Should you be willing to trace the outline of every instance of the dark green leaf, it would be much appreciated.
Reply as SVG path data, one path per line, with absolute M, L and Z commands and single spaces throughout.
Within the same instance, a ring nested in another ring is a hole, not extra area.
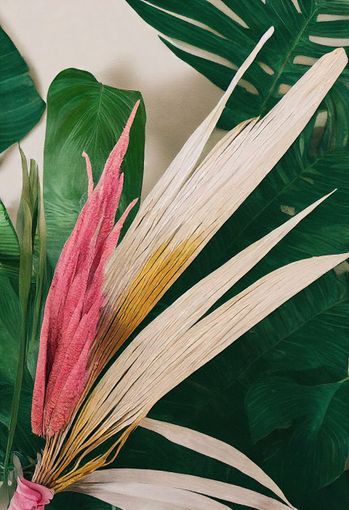
M 56 495 L 50 506 L 53 510 L 76 510 L 77 508 L 80 510 L 117 510 L 116 507 L 113 507 L 95 498 L 84 495 L 71 492 L 61 493 Z
M 348 379 L 339 382 L 317 385 L 309 385 L 299 384 L 291 379 L 279 377 L 272 377 L 261 380 L 251 387 L 247 396 L 247 406 L 253 438 L 257 441 L 277 430 L 284 429 L 293 426 L 283 450 L 283 463 L 292 466 L 292 471 L 296 471 L 298 483 L 302 480 L 304 488 L 312 489 L 324 486 L 332 482 L 341 475 L 344 471 L 349 454 L 349 383 Z
M 18 240 L 15 231 L 7 213 L 5 206 L 1 202 L 0 207 L 0 312 L 0 401 L 0 462 L 4 458 L 6 447 L 8 431 L 7 427 L 10 420 L 10 404 L 13 393 L 13 386 L 16 376 L 17 363 L 19 352 L 19 344 L 21 316 L 18 294 L 19 250 Z
M 27 469 L 29 466 L 33 466 L 37 453 L 41 450 L 43 441 L 31 432 L 31 409 L 32 387 L 31 382 L 26 376 L 25 387 L 22 392 L 20 406 L 20 410 L 12 450 L 21 459 L 23 467 Z M 0 411 L 0 422 L 6 429 L 6 435 L 0 434 L 0 450 L 6 449 L 6 443 L 10 419 L 12 397 L 13 395 L 13 385 L 3 384 L 0 387 L 0 400 L 1 404 Z
M 314 493 L 309 491 L 307 493 L 304 497 L 304 502 L 301 510 L 342 510 L 347 510 L 349 503 L 349 473 L 346 472 L 334 483 Z
M 31 130 L 40 119 L 45 109 L 45 104 L 39 95 L 29 74 L 28 66 L 4 30 L 0 26 L 0 102 L 1 106 L 0 111 L 0 152 L 4 151 L 7 147 L 20 140 Z
M 87 196 L 87 182 L 84 159 L 80 156 L 84 150 L 89 154 L 93 167 L 95 183 L 97 182 L 109 153 L 120 135 L 130 112 L 136 101 L 142 97 L 138 92 L 120 90 L 101 84 L 89 73 L 74 69 L 69 69 L 59 74 L 50 86 L 48 97 L 48 114 L 45 147 L 44 177 L 45 183 L 45 209 L 48 232 L 48 251 L 50 262 L 55 265 L 63 245 L 74 225 L 78 214 Z M 125 184 L 120 206 L 121 213 L 131 200 L 140 196 L 143 171 L 145 111 L 142 103 L 131 132 L 129 149 L 122 167 L 125 177 Z

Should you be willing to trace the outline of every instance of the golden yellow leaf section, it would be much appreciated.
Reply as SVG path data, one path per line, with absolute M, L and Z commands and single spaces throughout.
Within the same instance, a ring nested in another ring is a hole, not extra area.
M 85 398 L 80 401 L 80 408 L 75 414 L 75 419 L 70 422 L 65 430 L 47 440 L 41 459 L 37 466 L 33 481 L 42 484 L 56 492 L 60 492 L 95 470 L 109 464 L 116 456 L 131 432 L 136 427 L 138 423 L 133 424 L 125 430 L 121 437 L 104 453 L 84 464 L 83 459 L 112 436 L 113 431 L 104 429 L 102 422 L 97 429 L 88 426 L 88 417 L 86 411 L 89 399 L 87 395 L 98 375 L 101 371 L 180 275 L 188 266 L 193 259 L 203 241 L 200 236 L 183 242 L 174 247 L 170 247 L 170 242 L 164 243 L 152 254 L 139 273 L 116 303 L 115 307 L 109 302 L 101 322 L 99 330 L 91 357 L 89 382 L 86 389 Z
M 202 242 L 200 238 L 185 240 L 174 248 L 170 248 L 168 243 L 164 243 L 154 252 L 136 277 L 122 296 L 118 297 L 115 305 L 109 302 L 103 315 L 97 336 L 94 349 L 91 356 L 91 372 L 94 379 L 100 372 L 139 325 L 146 317 L 152 309 L 190 263 Z

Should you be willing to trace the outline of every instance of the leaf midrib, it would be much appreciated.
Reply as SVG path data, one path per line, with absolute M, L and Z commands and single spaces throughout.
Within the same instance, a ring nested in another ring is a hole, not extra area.
M 298 34 L 295 39 L 293 44 L 288 52 L 277 73 L 273 84 L 269 90 L 268 94 L 264 100 L 261 106 L 260 113 L 261 116 L 264 116 L 266 111 L 266 106 L 274 93 L 280 79 L 286 67 L 287 66 L 292 55 L 299 43 L 310 23 L 314 17 L 319 11 L 317 6 L 311 13 L 308 19 L 305 20 L 303 27 Z M 299 15 L 302 16 L 302 13 Z
M 103 83 L 97 82 L 100 88 L 99 89 L 99 96 L 97 110 L 95 124 L 96 126 L 94 132 L 93 139 L 94 137 L 93 143 L 94 147 L 93 150 L 93 154 L 95 154 L 97 150 L 98 134 L 99 134 L 100 124 L 100 119 L 102 107 L 102 101 L 105 89 L 105 87 Z M 95 169 L 100 172 L 103 169 Z

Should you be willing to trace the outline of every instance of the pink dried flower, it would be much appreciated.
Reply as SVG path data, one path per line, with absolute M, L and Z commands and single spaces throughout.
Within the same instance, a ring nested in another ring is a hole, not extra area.
M 63 429 L 67 423 L 84 389 L 88 376 L 87 369 L 90 351 L 96 334 L 96 330 L 104 300 L 102 290 L 105 265 L 118 241 L 122 226 L 130 211 L 137 201 L 132 201 L 118 222 L 114 225 L 115 216 L 123 187 L 123 175 L 119 171 L 129 143 L 129 134 L 139 103 L 135 106 L 120 138 L 109 156 L 102 175 L 97 186 L 93 189 L 92 167 L 88 156 L 84 153 L 88 177 L 88 199 L 79 216 L 72 232 L 63 249 L 57 265 L 46 303 L 41 333 L 40 346 L 32 404 L 32 428 L 34 433 L 49 437 Z

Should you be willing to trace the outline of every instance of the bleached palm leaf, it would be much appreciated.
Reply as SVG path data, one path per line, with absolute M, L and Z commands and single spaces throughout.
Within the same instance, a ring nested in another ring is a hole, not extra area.
M 150 326 L 154 332 L 154 338 L 158 333 L 162 334 L 165 329 L 168 340 L 186 332 L 226 291 L 230 287 L 245 274 L 291 230 L 327 198 L 325 196 L 254 244 L 247 248 L 190 290 L 153 322 Z M 87 418 L 89 428 L 98 427 L 98 418 L 94 423 L 94 415 Z M 82 453 L 75 447 L 69 450 L 69 446 L 64 450 L 69 458 L 72 451 L 77 454 Z M 103 427 L 99 427 L 100 432 L 103 441 Z
M 236 469 L 253 479 L 271 491 L 288 505 L 291 506 L 283 492 L 277 485 L 263 470 L 240 451 L 228 444 L 215 438 L 188 428 L 173 424 L 157 420 L 146 418 L 140 424 L 141 427 L 158 434 L 170 441 L 183 447 L 188 448 L 198 453 L 219 461 Z
M 287 265 L 265 276 L 185 331 L 173 336 L 167 337 L 167 329 L 155 331 L 153 322 L 127 347 L 106 373 L 90 395 L 77 418 L 72 431 L 72 441 L 78 436 L 83 458 L 91 449 L 129 426 L 126 436 L 142 420 L 157 401 L 186 378 L 231 344 L 252 327 L 301 290 L 348 257 L 346 254 L 310 258 Z M 73 443 L 68 439 L 66 449 L 73 448 Z M 83 469 L 84 474 L 89 471 L 89 466 L 85 465 Z M 75 443 L 75 454 L 79 453 Z
M 215 498 L 225 501 L 261 510 L 287 510 L 293 508 L 272 498 L 251 490 L 231 484 L 190 475 L 162 471 L 135 469 L 109 469 L 90 474 L 72 489 L 93 496 L 113 505 L 130 504 L 120 507 L 124 510 L 135 510 L 142 507 L 134 505 L 132 498 L 145 502 L 168 504 L 174 504 L 176 508 L 195 510 L 205 509 L 210 510 L 228 509 L 230 508 L 211 499 Z M 120 496 L 129 496 L 129 502 L 120 500 Z
M 116 483 L 108 492 L 103 487 L 97 486 L 78 491 L 99 499 L 123 510 L 203 510 L 231 510 L 228 506 L 213 500 L 203 495 L 180 489 L 175 488 L 163 487 L 152 484 L 143 485 L 134 483 L 121 485 Z
M 128 292 L 127 288 L 136 277 L 137 273 L 147 272 L 147 261 L 150 269 L 152 264 L 158 258 L 160 262 L 160 276 L 163 276 L 161 270 L 166 273 L 166 267 L 168 260 L 166 244 L 170 241 L 178 226 L 165 225 L 169 220 L 174 221 L 175 217 L 169 218 L 169 209 L 176 199 L 181 189 L 186 185 L 196 166 L 205 146 L 223 111 L 227 101 L 245 72 L 253 62 L 261 49 L 274 32 L 272 26 L 262 37 L 252 52 L 237 72 L 226 92 L 212 111 L 193 133 L 143 203 L 140 210 L 126 235 L 127 239 L 124 244 L 135 249 L 134 241 L 142 232 L 142 242 L 149 247 L 140 259 L 136 248 L 132 261 L 127 254 L 123 261 L 123 273 L 127 278 L 128 282 L 119 283 L 123 286 L 126 296 Z M 114 346 L 105 349 L 107 343 L 105 335 L 109 320 L 102 324 L 94 359 L 98 371 L 122 344 L 161 297 L 161 294 L 152 304 L 148 296 L 144 300 L 145 308 L 138 307 L 138 312 L 133 313 L 133 318 L 128 317 L 121 326 L 115 325 L 118 329 L 118 339 Z M 207 158 L 207 162 L 217 163 L 216 159 L 251 122 L 242 123 L 226 135 Z M 183 253 L 183 258 L 179 253 L 179 248 L 172 258 L 177 260 L 177 264 L 185 263 L 192 253 L 194 246 L 188 243 L 189 239 L 180 244 L 180 248 Z M 107 294 L 114 294 L 115 301 L 116 284 L 114 271 L 107 272 Z M 154 285 L 158 283 L 158 279 L 153 277 L 152 291 L 154 291 Z M 164 222 L 158 226 L 159 218 L 165 215 Z M 130 305 L 131 309 L 135 298 L 132 294 Z M 119 295 L 118 303 L 123 301 L 123 296 Z M 134 282 L 133 286 L 137 287 L 139 282 Z M 144 240 L 146 232 L 150 235 Z M 138 231 L 142 223 L 141 233 Z M 166 288 L 171 285 L 168 281 Z M 164 225 L 167 233 L 163 231 Z M 148 231 L 151 227 L 151 235 Z
M 135 221 L 111 259 L 107 273 L 105 290 L 107 302 L 97 338 L 93 359 L 95 373 L 99 371 L 129 336 L 217 231 L 270 171 L 284 154 L 308 122 L 346 64 L 347 60 L 344 50 L 338 49 L 319 60 L 263 119 L 252 121 L 236 128 L 215 148 L 199 166 L 195 167 L 193 160 L 186 167 L 184 159 L 175 160 L 169 172 L 171 176 L 177 172 L 180 185 L 176 186 L 175 177 L 167 178 L 167 172 L 141 207 Z M 191 154 L 195 145 L 200 143 L 203 133 L 199 127 L 199 137 L 191 138 L 184 150 Z M 211 132 L 212 126 L 204 122 L 206 132 Z M 224 104 L 220 102 L 215 111 L 220 111 Z M 200 156 L 196 153 L 195 160 Z

